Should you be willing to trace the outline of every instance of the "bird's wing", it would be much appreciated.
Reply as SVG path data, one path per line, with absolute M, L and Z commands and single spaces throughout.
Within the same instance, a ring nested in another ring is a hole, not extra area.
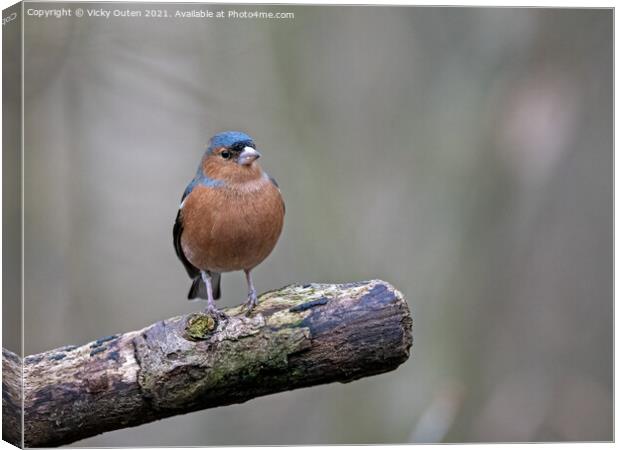
M 274 178 L 269 175 L 267 175 L 267 176 L 273 185 L 279 189 L 279 185 L 275 179 L 276 178 Z
M 267 174 L 266 174 L 271 183 L 281 192 L 279 186 L 277 182 L 274 178 Z M 284 200 L 281 196 L 282 204 L 284 212 L 286 212 L 286 207 L 284 201 Z
M 183 251 L 181 243 L 181 238 L 183 230 L 182 209 L 183 203 L 192 190 L 196 183 L 193 180 L 187 187 L 182 197 L 181 202 L 173 228 L 173 242 L 176 254 L 183 264 L 190 278 L 194 279 L 201 274 L 198 269 L 189 262 Z

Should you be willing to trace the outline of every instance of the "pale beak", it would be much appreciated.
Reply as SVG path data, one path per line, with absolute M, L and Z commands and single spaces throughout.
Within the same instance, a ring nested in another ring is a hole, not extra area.
M 250 165 L 253 161 L 257 159 L 261 156 L 259 152 L 255 149 L 247 145 L 239 155 L 238 160 L 239 164 L 244 165 Z

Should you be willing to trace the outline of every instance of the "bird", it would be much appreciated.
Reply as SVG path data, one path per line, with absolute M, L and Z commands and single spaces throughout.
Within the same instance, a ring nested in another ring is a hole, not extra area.
M 188 296 L 189 300 L 198 298 L 207 300 L 206 312 L 223 319 L 228 317 L 216 307 L 215 301 L 221 297 L 221 274 L 227 272 L 244 271 L 248 290 L 246 305 L 248 315 L 258 303 L 257 294 L 253 281 L 251 271 L 269 256 L 278 241 L 284 225 L 285 205 L 278 183 L 262 169 L 256 160 L 261 156 L 254 141 L 248 134 L 238 131 L 224 131 L 216 134 L 211 138 L 198 166 L 195 176 L 189 183 L 183 193 L 173 228 L 173 239 L 175 251 L 192 281 Z

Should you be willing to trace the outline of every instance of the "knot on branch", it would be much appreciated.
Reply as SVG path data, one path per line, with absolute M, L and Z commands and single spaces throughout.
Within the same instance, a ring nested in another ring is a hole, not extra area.
M 201 313 L 188 315 L 185 328 L 185 334 L 189 340 L 202 340 L 207 338 L 210 333 L 214 331 L 217 325 L 216 319 L 212 315 Z
M 261 394 L 254 389 L 260 388 L 259 380 L 264 376 L 281 377 L 280 384 L 286 381 L 289 355 L 308 347 L 310 334 L 308 330 L 300 327 L 284 327 L 274 326 L 260 313 L 252 318 L 241 315 L 219 321 L 216 329 L 212 317 L 204 314 L 192 314 L 188 319 L 176 318 L 157 323 L 135 338 L 136 357 L 140 366 L 138 380 L 143 394 L 156 409 L 195 409 L 215 406 L 225 399 L 241 401 Z M 200 338 L 187 339 L 188 327 Z M 249 390 L 238 390 L 239 386 L 256 384 Z

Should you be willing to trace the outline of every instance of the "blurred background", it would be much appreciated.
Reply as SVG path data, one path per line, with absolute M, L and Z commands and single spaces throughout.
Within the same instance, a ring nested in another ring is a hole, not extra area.
M 263 155 L 261 163 L 279 182 L 288 207 L 285 228 L 276 250 L 254 273 L 259 292 L 296 282 L 344 282 L 381 277 L 404 292 L 414 316 L 412 357 L 396 371 L 345 385 L 335 384 L 283 393 L 237 405 L 189 414 L 84 440 L 77 446 L 304 444 L 612 440 L 612 10 L 399 7 L 154 5 L 158 9 L 293 12 L 294 20 L 236 19 L 25 18 L 25 354 L 135 329 L 203 306 L 184 300 L 190 283 L 172 248 L 172 227 L 182 192 L 194 174 L 208 138 L 219 130 L 240 129 L 254 137 Z M 243 274 L 224 274 L 222 306 L 234 306 L 245 299 Z M 148 9 L 146 4 L 90 4 L 86 7 Z M 27 3 L 28 8 L 57 8 L 77 5 Z

